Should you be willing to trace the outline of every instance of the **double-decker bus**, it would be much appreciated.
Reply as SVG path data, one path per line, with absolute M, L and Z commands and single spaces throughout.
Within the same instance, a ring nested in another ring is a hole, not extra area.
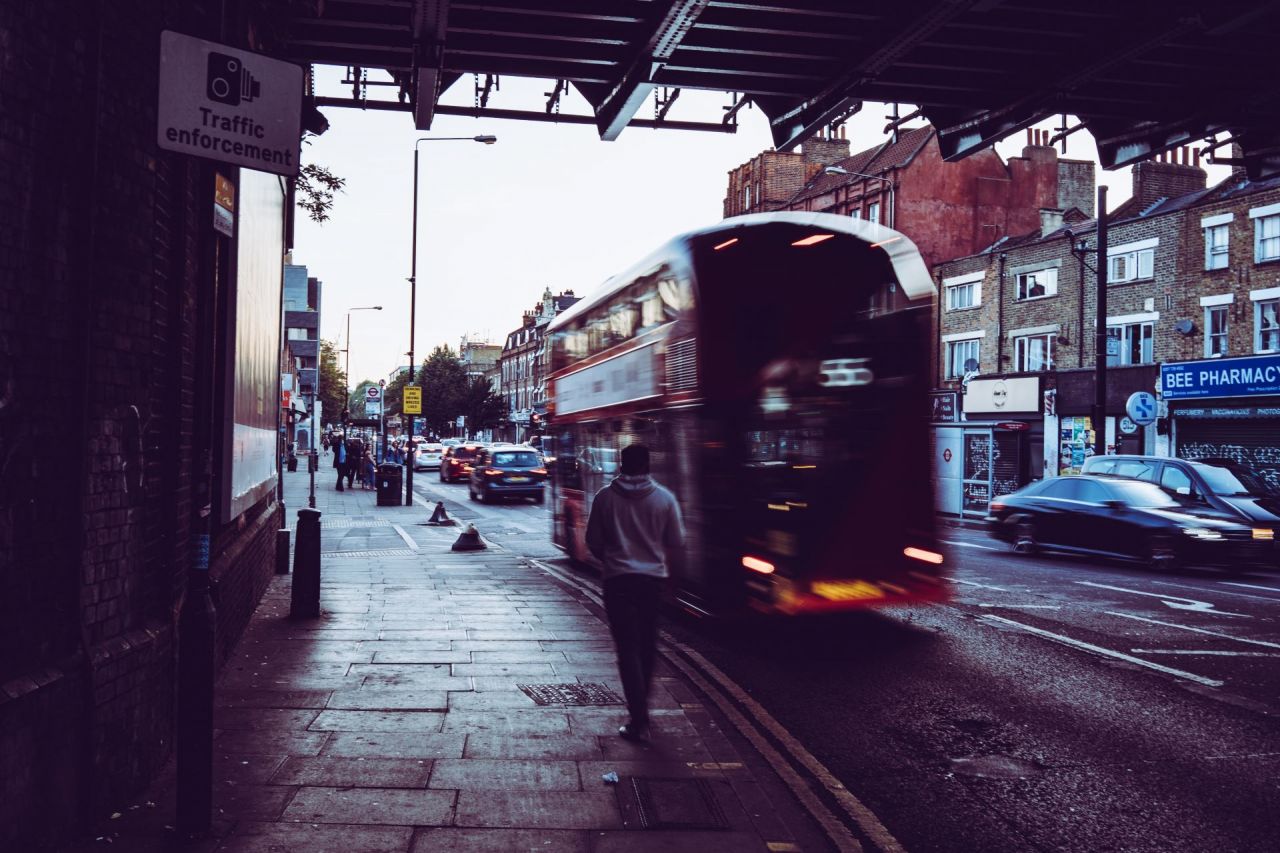
M 591 562 L 583 539 L 593 497 L 618 474 L 619 450 L 635 440 L 650 446 L 653 476 L 677 495 L 688 529 L 687 547 L 673 573 L 678 603 L 693 613 L 717 615 L 748 611 L 791 614 L 937 600 L 947 595 L 943 559 L 935 534 L 928 396 L 932 282 L 915 245 L 893 229 L 868 221 L 822 213 L 783 212 L 736 217 L 676 238 L 552 321 L 549 421 L 554 541 L 573 559 Z

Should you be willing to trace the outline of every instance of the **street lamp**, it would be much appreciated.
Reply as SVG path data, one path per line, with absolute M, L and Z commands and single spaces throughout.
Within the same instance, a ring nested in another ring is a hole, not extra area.
M 894 185 L 892 181 L 883 177 L 849 170 L 835 165 L 824 167 L 823 174 L 858 177 L 864 179 L 882 181 L 888 187 L 888 207 L 885 225 L 892 227 L 892 215 L 894 211 Z
M 349 409 L 350 403 L 350 380 L 349 365 L 350 343 L 350 323 L 351 313 L 355 311 L 370 310 L 383 310 L 382 306 L 368 306 L 349 309 L 346 313 L 346 347 L 343 351 L 345 354 L 345 394 L 344 403 Z
M 415 385 L 416 367 L 414 358 L 415 348 L 416 302 L 416 267 L 418 226 L 419 144 L 423 142 L 440 141 L 472 141 L 488 145 L 496 143 L 497 139 L 496 135 L 483 134 L 470 137 L 425 137 L 416 139 L 414 147 L 411 254 L 411 274 L 408 280 L 411 285 L 411 299 L 409 327 L 410 348 L 408 352 L 410 372 L 407 385 Z M 408 421 L 407 462 L 407 469 L 405 473 L 405 506 L 413 506 L 414 444 L 414 415 L 402 412 Z

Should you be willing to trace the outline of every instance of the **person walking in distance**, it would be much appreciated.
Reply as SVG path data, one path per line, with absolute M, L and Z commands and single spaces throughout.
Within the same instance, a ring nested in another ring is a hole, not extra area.
M 619 735 L 628 740 L 643 741 L 649 738 L 648 696 L 655 660 L 658 610 L 664 581 L 669 575 L 669 565 L 680 557 L 686 533 L 675 496 L 650 476 L 650 453 L 646 445 L 634 443 L 620 451 L 621 475 L 597 493 L 592 504 L 586 532 L 587 547 L 603 564 L 605 608 L 617 650 L 618 666 L 631 720 L 619 728 Z
M 337 473 L 336 491 L 344 491 L 343 480 L 347 473 L 346 456 L 346 446 L 344 438 L 340 436 L 334 440 L 334 467 Z

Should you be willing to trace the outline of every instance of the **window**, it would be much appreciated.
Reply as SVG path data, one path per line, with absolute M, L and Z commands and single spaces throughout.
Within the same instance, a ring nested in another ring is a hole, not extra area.
M 946 286 L 947 310 L 956 310 L 975 307 L 980 304 L 980 282 L 972 281 L 969 282 Z
M 1268 299 L 1255 302 L 1255 352 L 1280 352 L 1280 299 Z
M 1166 464 L 1160 477 L 1160 485 L 1168 491 L 1180 495 L 1189 496 L 1193 494 L 1192 484 L 1190 478 L 1185 472 L 1173 465 Z
M 1155 476 L 1155 468 L 1152 463 L 1139 460 L 1127 460 L 1117 464 L 1114 473 L 1119 476 L 1128 477 L 1149 481 L 1153 481 Z
M 854 219 L 861 219 L 862 215 L 861 210 L 857 208 L 851 210 L 850 215 Z
M 1112 251 L 1108 253 L 1108 284 L 1120 283 L 1153 277 L 1154 257 L 1154 247 L 1130 250 L 1126 251 L 1121 246 L 1121 251 Z
M 1153 322 L 1135 322 L 1118 325 L 1109 325 L 1107 331 L 1107 366 L 1118 366 L 1153 363 Z
M 966 371 L 965 364 L 971 359 L 975 362 L 979 362 L 979 349 L 980 341 L 976 339 L 951 341 L 947 343 L 947 379 L 962 379 Z
M 746 210 L 751 208 L 751 186 L 748 184 L 743 186 L 743 209 Z
M 869 221 L 879 223 L 880 221 L 880 202 L 873 202 L 868 205 L 867 212 L 867 218 Z
M 292 327 L 286 330 L 288 340 L 309 340 L 308 329 Z
M 1226 223 L 1205 227 L 1205 270 L 1224 269 L 1228 267 L 1229 261 L 1228 241 L 1229 227 Z
M 1263 216 L 1255 218 L 1255 262 L 1262 262 L 1280 259 L 1280 214 Z
M 1228 348 L 1227 334 L 1228 330 L 1228 305 L 1206 307 L 1204 324 L 1205 330 L 1205 357 L 1212 357 L 1226 355 Z
M 1032 272 L 1019 274 L 1017 277 L 1016 300 L 1022 300 L 1048 297 L 1057 295 L 1057 276 L 1058 270 L 1053 267 Z
M 1056 333 L 1045 333 L 1041 334 L 1021 336 L 1014 339 L 1015 349 L 1015 370 L 1023 372 L 1040 372 L 1052 370 L 1053 351 L 1056 339 Z

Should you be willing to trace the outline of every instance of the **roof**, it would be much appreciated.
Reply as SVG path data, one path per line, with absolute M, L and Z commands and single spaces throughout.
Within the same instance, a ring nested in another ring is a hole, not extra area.
M 861 151 L 830 165 L 844 169 L 851 174 L 845 175 L 828 173 L 820 170 L 790 201 L 797 201 L 822 195 L 838 187 L 867 180 L 857 174 L 881 176 L 895 169 L 907 166 L 935 134 L 931 125 L 902 131 L 896 142 L 888 141 L 878 146 Z
M 1280 37 L 1280 4 L 1270 2 L 1165 0 L 1154 15 L 1148 3 L 1063 3 L 1059 0 L 905 0 L 893 3 L 849 3 L 838 0 L 542 0 L 495 4 L 482 0 L 295 0 L 260 4 L 255 28 L 267 53 L 302 64 L 328 64 L 359 70 L 341 96 L 320 96 L 318 105 L 413 111 L 416 128 L 428 130 L 439 113 L 595 124 L 603 140 L 615 139 L 628 125 L 733 130 L 737 108 L 750 101 L 767 116 L 776 148 L 789 150 L 822 128 L 838 124 L 868 102 L 914 104 L 936 128 L 943 157 L 956 160 L 1052 115 L 1076 115 L 1098 140 L 1102 167 L 1113 168 L 1221 131 L 1237 134 L 1255 174 L 1280 173 L 1280 158 L 1262 153 L 1280 143 L 1280 89 L 1269 72 Z M 642 110 L 652 94 L 687 88 L 735 93 L 735 105 L 721 122 L 683 122 Z M 559 93 L 526 105 L 500 104 L 499 75 L 556 80 L 555 93 L 575 89 L 589 106 L 589 113 L 561 112 Z M 440 102 L 450 85 L 476 75 L 475 96 L 462 105 Z M 1229 86 L 1222 85 L 1223 68 L 1234 69 Z

